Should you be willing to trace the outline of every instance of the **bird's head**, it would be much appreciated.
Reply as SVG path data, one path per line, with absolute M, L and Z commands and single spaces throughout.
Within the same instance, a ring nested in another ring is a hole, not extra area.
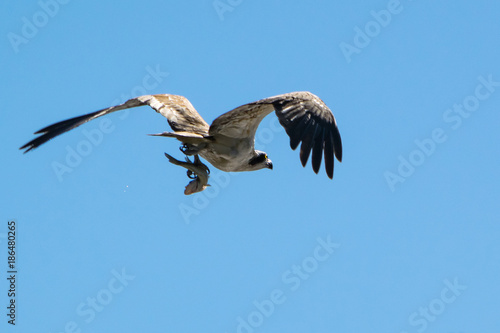
M 264 169 L 263 168 L 273 169 L 273 165 L 271 160 L 270 160 L 265 152 L 259 151 L 255 151 L 255 155 L 249 161 L 249 165 L 253 167 L 251 168 L 254 170 Z

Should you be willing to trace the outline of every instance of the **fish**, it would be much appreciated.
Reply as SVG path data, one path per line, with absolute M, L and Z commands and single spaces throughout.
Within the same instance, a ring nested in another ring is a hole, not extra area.
M 208 182 L 210 171 L 208 167 L 203 163 L 201 161 L 198 155 L 194 155 L 194 161 L 192 162 L 187 155 L 186 158 L 186 162 L 178 160 L 166 153 L 164 154 L 168 158 L 169 162 L 175 165 L 181 166 L 187 169 L 187 176 L 193 180 L 186 185 L 184 193 L 186 195 L 190 195 L 205 190 L 209 186 Z

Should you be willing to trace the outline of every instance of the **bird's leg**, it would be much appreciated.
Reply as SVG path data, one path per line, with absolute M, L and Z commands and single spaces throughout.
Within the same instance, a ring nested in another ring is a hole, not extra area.
M 169 160 L 170 163 L 181 166 L 188 169 L 187 176 L 192 180 L 186 187 L 184 193 L 187 195 L 202 191 L 208 186 L 210 186 L 208 183 L 209 175 L 210 171 L 206 165 L 202 163 L 198 155 L 196 153 L 193 161 L 191 161 L 187 155 L 186 158 L 186 162 L 179 161 L 166 153 L 164 154 Z
M 199 150 L 199 148 L 195 146 L 189 144 L 185 144 L 185 143 L 181 145 L 179 149 L 185 154 L 185 155 L 190 156 L 198 154 Z
M 197 179 L 200 174 L 206 174 L 207 178 L 209 176 L 210 172 L 209 168 L 205 164 L 200 161 L 199 155 L 195 155 L 192 162 L 188 156 L 185 157 L 185 162 L 180 161 L 165 153 L 165 156 L 169 159 L 170 163 L 181 166 L 187 169 L 187 176 L 191 179 Z

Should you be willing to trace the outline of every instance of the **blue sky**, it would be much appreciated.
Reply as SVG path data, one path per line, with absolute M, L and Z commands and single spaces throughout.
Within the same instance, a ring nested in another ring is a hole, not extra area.
M 342 332 L 495 332 L 499 331 L 500 287 L 499 165 L 500 51 L 497 41 L 500 31 L 500 4 L 490 1 L 331 1 L 303 2 L 226 0 L 186 1 L 87 2 L 64 0 L 44 0 L 28 3 L 8 1 L 1 4 L 2 111 L 0 125 L 2 164 L 0 235 L 2 275 L 7 276 L 7 222 L 16 221 L 16 329 L 20 332 L 310 332 L 319 333 Z M 145 135 L 170 130 L 165 119 L 146 107 L 111 115 L 71 131 L 24 156 L 17 148 L 33 138 L 33 132 L 51 123 L 113 105 L 142 94 L 172 93 L 186 96 L 208 122 L 229 109 L 265 97 L 303 89 L 319 95 L 334 112 L 343 139 L 344 161 L 336 164 L 334 180 L 327 179 L 323 167 L 318 175 L 300 165 L 298 152 L 290 150 L 287 136 L 272 114 L 264 120 L 257 134 L 257 148 L 268 152 L 275 169 L 230 175 L 212 168 L 211 188 L 203 193 L 184 197 L 183 190 L 188 181 L 185 171 L 168 163 L 164 151 L 181 158 L 177 141 Z M 0 283 L 2 329 L 12 328 L 7 322 L 8 280 Z M 65 173 L 56 172 L 53 165 L 65 165 Z

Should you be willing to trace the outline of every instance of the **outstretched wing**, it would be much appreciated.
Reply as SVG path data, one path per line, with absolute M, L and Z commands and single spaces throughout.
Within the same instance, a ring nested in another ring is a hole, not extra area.
M 321 164 L 322 156 L 324 151 L 326 173 L 329 178 L 333 178 L 334 164 L 334 155 L 340 162 L 342 158 L 342 146 L 340 134 L 333 113 L 320 98 L 309 92 L 293 92 L 267 98 L 241 106 L 218 117 L 211 125 L 208 133 L 212 136 L 220 135 L 240 139 L 249 138 L 253 140 L 258 126 L 264 117 L 274 110 L 279 119 L 280 123 L 285 129 L 290 138 L 290 146 L 294 151 L 301 141 L 300 157 L 301 163 L 305 166 L 312 149 L 312 165 L 314 172 L 318 173 Z
M 140 106 L 148 105 L 168 119 L 169 124 L 174 131 L 180 131 L 193 133 L 203 135 L 208 135 L 209 126 L 197 112 L 189 101 L 183 96 L 164 94 L 159 95 L 145 95 L 131 99 L 122 104 L 59 122 L 46 127 L 33 134 L 42 134 L 19 149 L 26 149 L 24 153 L 36 148 L 57 136 L 96 118 L 106 115 L 113 112 Z

